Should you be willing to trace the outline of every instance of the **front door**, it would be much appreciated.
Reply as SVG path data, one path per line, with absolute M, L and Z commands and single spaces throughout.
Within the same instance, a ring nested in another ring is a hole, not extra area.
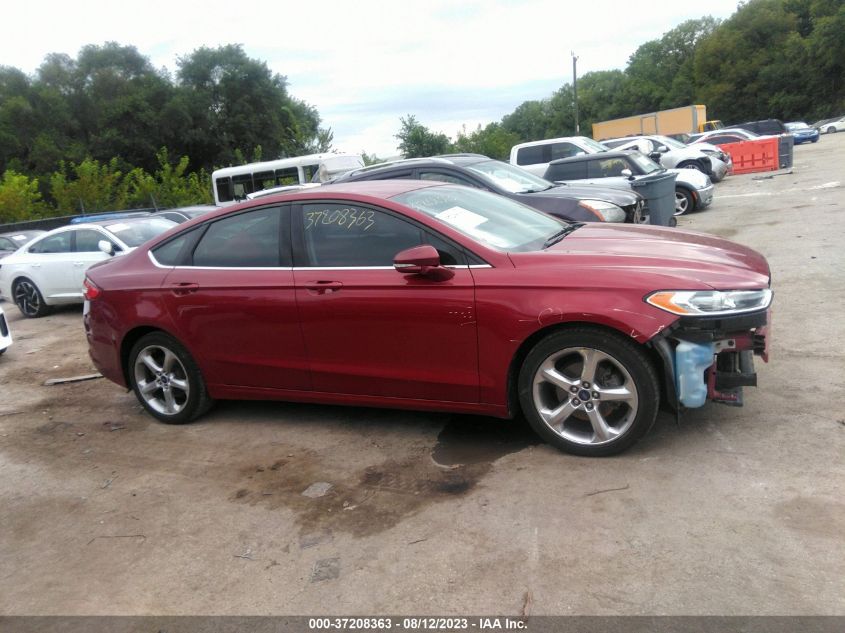
M 478 402 L 477 338 L 473 280 L 462 249 L 392 212 L 359 204 L 309 203 L 294 207 L 294 271 L 296 290 L 314 389 L 321 392 L 459 402 Z M 436 281 L 416 275 L 403 275 L 393 268 L 393 258 L 399 251 L 427 242 L 441 252 L 441 263 L 455 266 L 455 276 L 447 281 Z

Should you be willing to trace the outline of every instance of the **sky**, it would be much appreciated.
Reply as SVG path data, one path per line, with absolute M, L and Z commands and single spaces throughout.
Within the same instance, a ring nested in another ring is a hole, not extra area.
M 578 56 L 578 76 L 597 70 L 622 69 L 638 46 L 689 19 L 710 15 L 726 19 L 736 10 L 737 0 L 709 0 L 705 3 L 677 0 L 568 2 L 564 0 L 411 0 L 384 2 L 372 0 L 293 2 L 287 0 L 240 2 L 163 2 L 152 0 L 137 4 L 83 0 L 56 2 L 4 2 L 0 63 L 33 74 L 48 53 L 57 52 L 75 56 L 84 45 L 111 41 L 134 46 L 156 66 L 175 73 L 178 58 L 202 46 L 242 44 L 248 56 L 264 60 L 273 71 L 286 76 L 290 94 L 316 107 L 325 126 L 333 129 L 335 150 L 358 153 L 362 151 L 385 158 L 398 154 L 396 137 L 401 117 L 413 113 L 422 124 L 453 139 L 464 126 L 468 132 L 502 118 L 524 101 L 549 97 L 559 86 L 572 81 L 572 51 Z

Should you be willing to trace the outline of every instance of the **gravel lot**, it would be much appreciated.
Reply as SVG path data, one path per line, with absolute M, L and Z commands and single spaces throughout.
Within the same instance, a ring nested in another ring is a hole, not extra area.
M 45 379 L 91 373 L 78 306 L 39 320 L 23 320 L 14 305 L 3 304 L 16 342 L 0 360 L 0 614 L 522 614 L 845 614 L 845 475 L 845 276 L 845 200 L 845 133 L 795 148 L 795 172 L 771 177 L 735 176 L 718 185 L 712 208 L 680 219 L 679 226 L 714 233 L 751 246 L 768 256 L 773 272 L 775 294 L 772 363 L 758 362 L 759 388 L 747 389 L 744 409 L 713 405 L 686 413 L 679 424 L 663 413 L 650 436 L 622 456 L 604 459 L 576 458 L 539 444 L 522 424 L 465 416 L 277 403 L 221 403 L 199 422 L 182 428 L 158 424 L 141 411 L 133 395 L 102 379 L 47 387 Z M 318 481 L 332 484 L 327 494 L 312 499 L 300 493 Z

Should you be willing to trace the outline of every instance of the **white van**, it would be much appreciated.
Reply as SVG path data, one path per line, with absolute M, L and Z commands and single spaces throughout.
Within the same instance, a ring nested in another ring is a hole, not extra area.
M 520 167 L 542 178 L 550 161 L 584 154 L 591 154 L 608 150 L 608 148 L 592 139 L 582 136 L 572 136 L 523 143 L 512 146 L 509 163 Z
M 293 185 L 301 185 L 314 182 L 319 183 L 325 182 L 338 175 L 364 166 L 363 157 L 357 154 L 323 153 L 261 162 L 215 170 L 212 174 L 214 199 L 217 206 L 227 206 L 246 199 L 249 194 L 268 189 Z

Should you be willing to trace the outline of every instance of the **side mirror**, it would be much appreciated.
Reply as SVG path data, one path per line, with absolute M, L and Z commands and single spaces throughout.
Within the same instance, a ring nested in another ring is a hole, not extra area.
M 114 246 L 110 241 L 106 240 L 100 240 L 98 243 L 98 249 L 103 252 L 111 256 L 115 254 L 115 250 Z
M 632 170 L 626 168 L 621 171 L 621 174 L 623 177 L 631 179 L 633 176 Z
M 440 257 L 436 249 L 430 245 L 423 245 L 403 250 L 394 257 L 394 269 L 403 274 L 417 274 L 438 281 L 444 281 L 454 277 L 454 271 L 440 265 Z
M 664 145 L 658 146 L 656 151 L 660 153 L 664 153 L 669 151 L 668 147 Z

